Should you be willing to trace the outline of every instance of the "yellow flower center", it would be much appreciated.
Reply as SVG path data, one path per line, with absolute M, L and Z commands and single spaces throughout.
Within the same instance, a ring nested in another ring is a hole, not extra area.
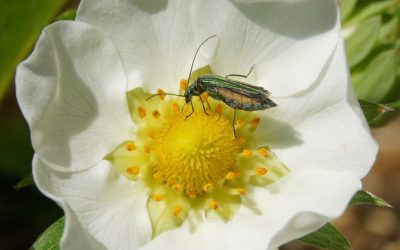
M 151 146 L 153 152 L 156 156 L 156 161 L 154 169 L 155 173 L 159 173 L 163 181 L 171 187 L 180 187 L 184 193 L 191 197 L 201 195 L 206 191 L 208 185 L 215 187 L 221 186 L 221 181 L 226 175 L 235 166 L 236 156 L 239 150 L 239 143 L 234 138 L 231 122 L 219 114 L 213 113 L 207 115 L 202 112 L 196 112 L 187 119 L 185 114 L 179 112 L 168 117 L 161 127 L 151 134 L 152 139 Z
M 131 140 L 124 142 L 104 158 L 110 161 L 118 172 L 129 180 L 142 182 L 147 189 L 136 191 L 148 193 L 147 209 L 153 230 L 153 237 L 180 226 L 192 211 L 200 220 L 211 218 L 215 216 L 226 221 L 232 219 L 243 203 L 250 201 L 246 206 L 254 207 L 256 203 L 252 197 L 252 191 L 258 187 L 264 188 L 289 172 L 288 170 L 265 145 L 259 145 L 253 134 L 262 121 L 256 112 L 237 112 L 235 121 L 233 121 L 233 109 L 218 101 L 214 100 L 203 93 L 201 97 L 192 99 L 194 111 L 188 118 L 187 116 L 192 112 L 191 105 L 185 105 L 184 100 L 179 98 L 172 98 L 163 91 L 158 89 L 156 98 L 147 99 L 151 94 L 145 92 L 141 89 L 136 89 L 127 93 L 129 107 L 136 131 Z M 187 81 L 181 81 L 181 89 L 187 88 Z M 202 101 L 206 108 L 207 114 L 203 111 Z M 244 196 L 250 196 L 250 199 L 243 199 Z M 233 128 L 236 132 L 236 139 Z

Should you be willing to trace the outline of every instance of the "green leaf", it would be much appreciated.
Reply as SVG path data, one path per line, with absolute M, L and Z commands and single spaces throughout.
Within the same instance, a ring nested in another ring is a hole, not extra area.
M 359 191 L 353 196 L 353 197 L 350 203 L 351 204 L 370 204 L 379 206 L 383 207 L 387 207 L 391 208 L 393 207 L 384 200 L 374 195 L 373 194 L 363 190 Z
M 314 232 L 299 239 L 301 241 L 308 245 L 319 248 L 333 250 L 350 250 L 351 246 L 349 242 L 334 226 L 328 223 L 322 227 L 318 230 Z
M 386 1 L 381 1 L 373 2 L 367 5 L 367 6 L 363 8 L 362 7 L 360 12 L 359 12 L 346 22 L 346 25 L 351 24 L 356 24 L 370 17 L 381 14 L 387 10 L 389 10 L 391 7 L 396 5 L 398 0 L 388 0 Z
M 60 249 L 59 243 L 62 236 L 65 221 L 64 217 L 62 217 L 47 228 L 39 237 L 32 246 L 31 250 L 51 250 Z
M 385 23 L 380 30 L 378 38 L 379 42 L 382 43 L 386 44 L 391 43 L 395 43 L 398 36 L 399 30 L 400 19 L 399 16 L 393 16 L 390 20 Z
M 361 77 L 354 79 L 353 78 L 353 82 L 356 94 L 359 99 L 365 100 L 378 103 L 381 102 L 388 93 L 392 87 L 395 81 L 396 75 L 397 65 L 396 52 L 395 48 L 381 53 L 373 59 L 363 71 Z
M 16 190 L 19 190 L 23 188 L 33 184 L 34 183 L 33 178 L 33 176 L 31 175 L 29 175 L 25 177 L 14 186 L 15 191 Z
M 372 127 L 378 126 L 382 124 L 394 115 L 394 110 L 395 112 L 396 108 L 391 106 L 389 103 L 389 105 L 379 104 L 369 102 L 361 100 L 359 100 L 360 105 L 368 123 Z
M 56 20 L 75 20 L 77 14 L 77 10 L 75 9 L 70 9 L 65 11 L 57 17 Z
M 378 37 L 381 24 L 381 16 L 376 16 L 378 17 L 373 17 L 362 22 L 352 34 L 346 39 L 345 44 L 346 53 L 348 57 L 349 61 L 349 66 L 352 67 L 356 65 L 360 62 L 367 56 L 374 46 L 376 41 Z
M 357 2 L 357 0 L 341 0 L 340 3 L 341 21 L 346 20 L 349 15 L 350 15 L 354 8 Z
M 28 54 L 36 40 L 40 30 L 54 18 L 67 1 L 68 0 L 14 0 L 10 1 L 0 1 L 0 31 L 1 29 L 0 41 L 0 101 L 5 94 L 12 80 L 16 65 Z

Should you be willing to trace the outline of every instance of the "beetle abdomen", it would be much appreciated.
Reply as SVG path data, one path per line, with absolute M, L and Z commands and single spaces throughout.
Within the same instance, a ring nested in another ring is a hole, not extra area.
M 276 104 L 269 99 L 267 95 L 263 97 L 252 98 L 248 96 L 236 92 L 228 89 L 223 88 L 219 88 L 217 91 L 221 100 L 222 101 L 231 107 L 235 109 L 245 110 L 247 111 L 262 110 L 277 106 Z

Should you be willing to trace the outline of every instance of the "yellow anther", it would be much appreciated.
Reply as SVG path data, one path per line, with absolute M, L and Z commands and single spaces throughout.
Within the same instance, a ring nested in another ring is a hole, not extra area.
M 156 119 L 160 116 L 160 112 L 156 109 L 154 110 L 153 110 L 152 114 L 155 119 L 156 117 Z
M 179 184 L 174 184 L 172 187 L 172 189 L 176 192 L 181 192 L 182 190 L 182 186 Z
M 235 125 L 239 128 L 241 128 L 245 126 L 245 121 L 244 120 L 239 118 L 239 119 L 236 120 Z
M 227 173 L 225 177 L 227 180 L 233 180 L 235 177 L 235 172 L 231 171 Z
M 165 96 L 166 96 L 165 92 L 161 89 L 158 89 L 157 92 L 158 97 L 162 100 L 164 100 Z
M 146 145 L 144 148 L 144 152 L 149 154 L 150 152 L 151 154 L 151 146 L 150 145 Z
M 209 207 L 215 210 L 218 208 L 218 202 L 214 200 L 211 200 L 209 203 Z
M 126 145 L 126 149 L 129 151 L 133 151 L 136 150 L 137 147 L 136 146 L 134 143 L 129 143 Z
M 209 183 L 205 185 L 204 184 L 203 189 L 205 192 L 209 192 L 213 189 L 213 185 L 210 183 Z
M 158 202 L 161 202 L 159 201 L 163 200 L 164 196 L 161 194 L 157 194 L 155 195 L 154 196 L 154 200 Z
M 182 79 L 180 82 L 180 89 L 184 91 L 186 91 L 188 87 L 188 81 L 186 79 Z
M 144 118 L 146 115 L 146 111 L 141 105 L 137 110 L 140 118 Z
M 244 157 L 248 158 L 252 156 L 252 151 L 248 149 L 244 149 L 242 153 Z
M 221 114 L 222 110 L 222 104 L 218 104 L 216 107 L 214 112 L 220 114 Z
M 183 208 L 179 205 L 176 205 L 173 212 L 174 216 L 180 216 L 178 215 L 182 212 Z
M 254 118 L 253 120 L 251 120 L 250 124 L 251 122 L 252 127 L 256 128 L 260 122 L 260 118 L 258 117 Z
M 258 149 L 259 154 L 265 157 L 269 156 L 269 153 L 267 149 L 265 148 L 262 148 Z
M 246 142 L 246 138 L 242 137 L 240 137 L 236 140 L 238 140 L 239 145 L 244 145 Z
M 261 176 L 266 175 L 268 171 L 267 170 L 266 168 L 256 168 L 256 174 L 257 176 Z
M 242 196 L 247 194 L 247 190 L 243 188 L 238 188 L 236 189 L 239 194 L 242 195 Z
M 202 101 L 205 102 L 206 102 L 209 96 L 210 95 L 206 92 L 203 92 L 200 96 Z
M 179 105 L 177 103 L 173 102 L 172 104 L 172 108 L 173 112 L 179 112 L 180 110 Z
M 197 197 L 197 193 L 195 191 L 191 191 L 186 194 L 191 198 L 196 198 Z
M 153 174 L 153 178 L 156 180 L 161 180 L 161 174 L 158 172 L 157 172 Z
M 127 173 L 131 174 L 132 175 L 138 175 L 140 171 L 139 172 L 139 167 L 134 166 L 132 167 L 128 167 L 127 169 Z

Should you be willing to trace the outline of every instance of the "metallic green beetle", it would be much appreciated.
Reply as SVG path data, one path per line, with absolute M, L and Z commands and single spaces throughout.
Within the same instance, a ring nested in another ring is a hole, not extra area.
M 235 139 L 236 137 L 236 132 L 234 128 L 234 123 L 237 109 L 241 110 L 250 111 L 263 110 L 277 106 L 269 97 L 269 92 L 261 87 L 255 86 L 239 81 L 227 78 L 231 76 L 234 76 L 247 78 L 253 69 L 254 64 L 247 75 L 231 74 L 224 77 L 213 75 L 204 75 L 195 80 L 188 88 L 183 95 L 179 95 L 166 93 L 167 95 L 171 95 L 185 97 L 186 104 L 191 103 L 192 110 L 190 114 L 185 117 L 188 118 L 194 111 L 192 100 L 192 96 L 200 96 L 203 92 L 207 92 L 213 99 L 223 102 L 234 109 L 233 125 L 232 123 Z M 195 59 L 202 45 L 217 35 L 213 35 L 201 43 L 196 52 L 193 59 L 188 79 L 189 83 L 192 70 Z M 208 114 L 204 106 L 204 103 L 202 102 L 204 112 Z M 157 95 L 153 95 L 148 98 L 150 98 Z

